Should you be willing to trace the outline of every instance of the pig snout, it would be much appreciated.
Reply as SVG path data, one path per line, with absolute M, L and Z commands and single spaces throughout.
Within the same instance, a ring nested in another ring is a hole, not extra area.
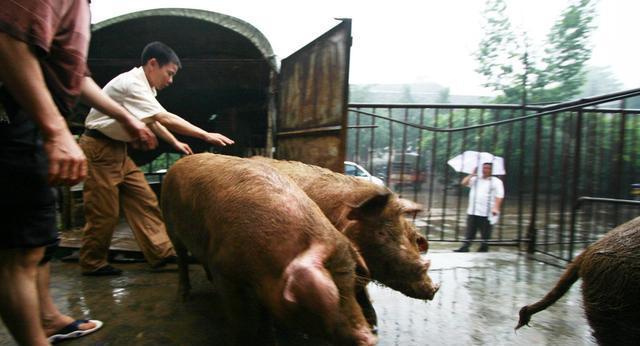
M 411 285 L 411 289 L 412 293 L 409 296 L 420 299 L 432 300 L 439 289 L 441 284 L 434 284 L 431 280 L 427 273 L 427 272 L 431 265 L 431 261 L 429 259 L 421 260 L 421 274 L 422 280 Z
M 371 329 L 367 327 L 363 327 L 356 331 L 356 333 L 355 338 L 356 336 L 355 345 L 358 346 L 372 346 L 376 344 L 377 342 L 377 337 L 372 333 Z

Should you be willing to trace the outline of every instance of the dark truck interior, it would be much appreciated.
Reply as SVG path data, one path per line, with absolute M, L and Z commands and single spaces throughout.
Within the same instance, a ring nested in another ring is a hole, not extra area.
M 117 75 L 140 65 L 140 54 L 146 44 L 153 41 L 161 41 L 173 48 L 180 58 L 183 66 L 174 79 L 173 85 L 159 92 L 158 99 L 167 110 L 210 132 L 219 132 L 231 138 L 237 143 L 233 146 L 209 148 L 208 144 L 196 139 L 176 136 L 198 152 L 210 149 L 219 153 L 241 156 L 259 154 L 265 151 L 267 139 L 270 80 L 274 69 L 273 55 L 270 45 L 261 33 L 250 25 L 232 17 L 212 12 L 187 9 L 160 9 L 133 13 L 93 25 L 89 61 L 89 67 L 93 77 L 101 87 Z M 130 153 L 139 166 L 150 162 L 163 152 L 173 152 L 172 148 L 160 140 L 161 146 L 154 151 Z M 79 109 L 72 123 L 74 132 L 81 133 L 88 109 Z

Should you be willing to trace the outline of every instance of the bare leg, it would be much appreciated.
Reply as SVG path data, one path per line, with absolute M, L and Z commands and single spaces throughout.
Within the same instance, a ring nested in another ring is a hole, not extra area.
M 5 324 L 20 345 L 50 345 L 43 329 L 40 324 L 40 310 L 38 298 L 37 281 L 38 264 L 44 253 L 44 247 L 23 249 L 6 249 L 0 250 L 0 314 Z
M 51 336 L 57 331 L 75 321 L 75 319 L 67 315 L 62 314 L 54 303 L 49 290 L 50 276 L 50 263 L 38 266 L 37 281 L 38 298 L 40 303 L 40 317 L 44 331 L 47 336 Z M 85 330 L 93 328 L 96 326 L 93 322 L 83 323 L 77 327 L 81 330 Z

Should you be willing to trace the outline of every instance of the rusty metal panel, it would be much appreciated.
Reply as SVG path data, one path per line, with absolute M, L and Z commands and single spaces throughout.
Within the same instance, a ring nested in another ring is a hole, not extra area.
M 282 61 L 279 81 L 277 130 L 276 137 L 276 157 L 281 159 L 296 160 L 325 167 L 342 173 L 345 156 L 345 143 L 347 119 L 349 57 L 351 42 L 351 19 L 343 19 L 341 23 L 298 51 Z

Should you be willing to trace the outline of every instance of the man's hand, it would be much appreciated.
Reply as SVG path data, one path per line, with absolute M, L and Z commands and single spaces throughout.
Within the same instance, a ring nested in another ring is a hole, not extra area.
M 194 153 L 193 152 L 189 145 L 185 143 L 177 141 L 174 144 L 174 148 L 180 152 L 186 155 L 191 155 Z
M 50 185 L 75 185 L 84 179 L 87 174 L 87 162 L 84 154 L 69 131 L 65 130 L 53 134 L 44 138 L 44 149 L 49 160 L 48 181 Z
M 137 119 L 132 117 L 128 122 L 123 123 L 127 132 L 135 139 L 130 143 L 133 148 L 141 150 L 148 150 L 155 149 L 158 145 L 157 137 L 155 135 L 143 122 Z
M 203 140 L 210 144 L 222 146 L 230 145 L 235 143 L 234 141 L 223 135 L 218 133 L 206 133 L 204 136 Z

